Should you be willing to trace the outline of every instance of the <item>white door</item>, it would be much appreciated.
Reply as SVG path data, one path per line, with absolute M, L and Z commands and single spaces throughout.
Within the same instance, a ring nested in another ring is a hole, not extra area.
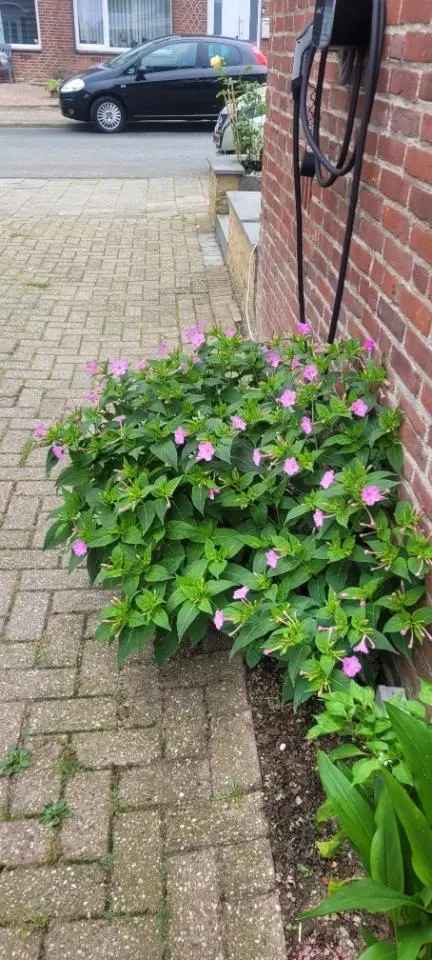
M 251 0 L 223 0 L 222 7 L 222 35 L 242 39 L 248 40 L 250 35 L 250 6 Z

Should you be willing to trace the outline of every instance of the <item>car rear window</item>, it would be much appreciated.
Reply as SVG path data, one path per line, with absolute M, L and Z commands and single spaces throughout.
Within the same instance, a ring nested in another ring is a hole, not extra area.
M 242 63 L 242 57 L 239 48 L 233 44 L 226 43 L 219 41 L 206 43 L 207 50 L 206 55 L 206 61 L 210 66 L 210 62 L 213 57 L 218 56 L 222 58 L 227 66 L 236 66 Z

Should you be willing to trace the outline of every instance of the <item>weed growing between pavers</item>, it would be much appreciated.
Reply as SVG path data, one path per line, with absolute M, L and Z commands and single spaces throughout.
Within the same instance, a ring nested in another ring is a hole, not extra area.
M 39 819 L 42 824 L 52 829 L 57 829 L 61 826 L 65 819 L 72 815 L 72 811 L 66 801 L 62 800 L 55 803 L 46 804 L 40 815 Z
M 28 768 L 31 763 L 31 752 L 23 748 L 16 748 L 8 751 L 5 757 L 0 762 L 0 777 L 7 777 L 19 774 Z

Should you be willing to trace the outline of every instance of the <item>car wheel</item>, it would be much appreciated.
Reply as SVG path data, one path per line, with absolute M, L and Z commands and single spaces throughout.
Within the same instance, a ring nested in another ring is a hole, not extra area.
M 95 124 L 97 131 L 103 133 L 108 134 L 119 133 L 125 129 L 127 119 L 125 109 L 121 103 L 113 97 L 107 96 L 97 99 L 92 106 L 91 114 L 91 118 Z

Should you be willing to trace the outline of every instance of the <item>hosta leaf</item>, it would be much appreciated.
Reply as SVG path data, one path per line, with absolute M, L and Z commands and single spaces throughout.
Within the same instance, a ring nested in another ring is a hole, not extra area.
M 375 816 L 377 828 L 372 841 L 370 856 L 370 869 L 372 879 L 389 886 L 402 893 L 405 885 L 404 866 L 402 849 L 398 823 L 387 790 L 383 788 L 380 794 Z

